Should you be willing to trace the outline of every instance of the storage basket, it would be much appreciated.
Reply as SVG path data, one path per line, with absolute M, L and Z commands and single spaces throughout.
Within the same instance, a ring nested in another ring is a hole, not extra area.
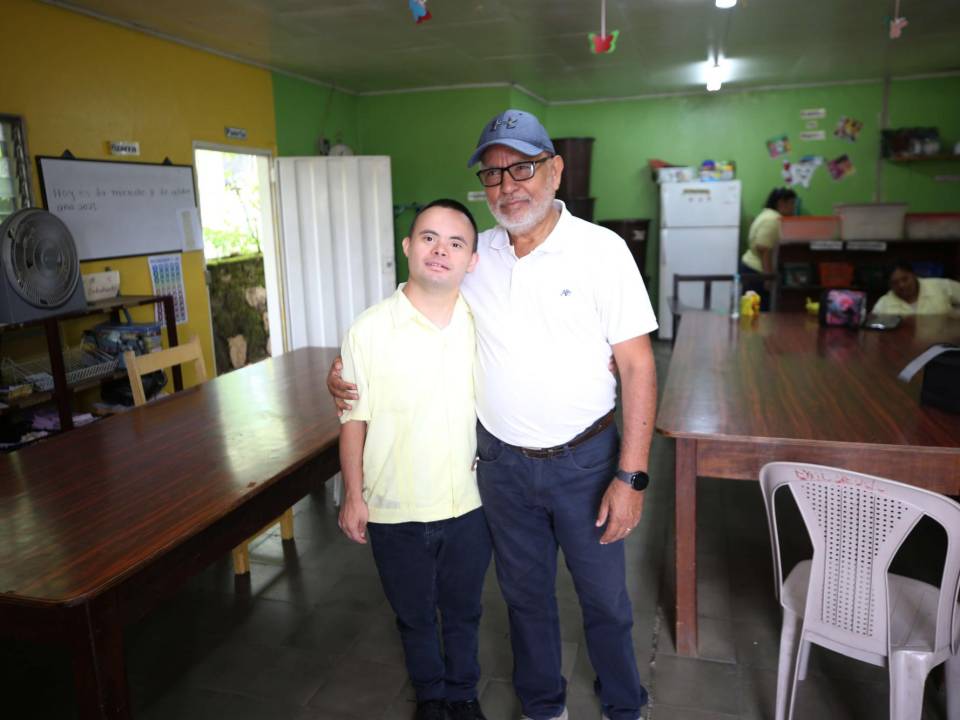
M 960 239 L 960 213 L 908 213 L 905 220 L 906 238 L 912 240 L 927 240 Z
M 67 386 L 73 386 L 85 381 L 111 376 L 118 368 L 119 358 L 99 350 L 82 347 L 64 349 L 63 355 Z M 30 383 L 39 392 L 53 391 L 54 383 L 48 356 L 42 356 L 16 361 L 4 357 L 2 367 L 2 378 L 5 383 Z
M 844 262 L 820 262 L 818 265 L 821 286 L 831 288 L 848 287 L 853 284 L 854 266 L 852 263 Z
M 780 239 L 786 241 L 830 240 L 838 237 L 840 228 L 840 219 L 836 216 L 785 216 L 780 218 Z
M 907 207 L 906 203 L 866 203 L 862 204 L 842 204 L 834 206 L 835 212 L 841 217 L 841 240 L 901 240 L 904 235 L 904 221 Z

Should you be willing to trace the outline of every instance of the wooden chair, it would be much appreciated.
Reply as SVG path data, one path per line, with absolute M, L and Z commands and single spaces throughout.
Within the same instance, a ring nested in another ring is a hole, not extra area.
M 142 381 L 143 375 L 174 366 L 193 362 L 198 382 L 205 382 L 207 378 L 206 370 L 198 338 L 195 336 L 186 343 L 164 350 L 137 356 L 131 351 L 124 352 L 124 357 L 135 405 L 140 406 L 147 402 Z M 282 540 L 293 540 L 293 510 L 289 507 L 282 515 L 232 550 L 232 555 L 235 574 L 240 575 L 250 572 L 249 557 L 249 545 L 251 541 L 268 530 L 279 522 Z
M 690 275 L 674 274 L 673 279 L 673 293 L 668 302 L 673 318 L 673 338 L 674 342 L 677 335 L 681 316 L 684 311 L 709 311 L 712 305 L 713 283 L 724 283 L 731 284 L 735 276 L 731 274 L 703 275 Z M 774 273 L 756 273 L 758 274 L 741 275 L 741 282 L 747 279 L 752 286 L 743 288 L 743 292 L 765 282 L 770 283 L 770 311 L 776 311 L 778 291 L 778 275 Z M 703 285 L 702 304 L 698 306 L 682 305 L 679 298 L 680 285 L 686 283 L 697 283 Z

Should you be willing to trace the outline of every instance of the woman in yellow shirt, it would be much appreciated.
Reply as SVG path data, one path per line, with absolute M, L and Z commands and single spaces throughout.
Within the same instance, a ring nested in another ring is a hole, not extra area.
M 889 276 L 889 291 L 878 300 L 873 309 L 874 314 L 915 315 L 946 314 L 960 312 L 960 282 L 951 279 L 939 278 L 919 278 L 909 264 L 900 262 L 895 264 Z
M 750 275 L 774 272 L 772 251 L 779 239 L 780 217 L 794 215 L 796 210 L 797 194 L 789 188 L 776 188 L 769 193 L 764 207 L 751 224 L 748 234 L 748 246 L 741 258 L 739 269 L 744 290 L 754 290 L 761 296 L 761 309 L 766 310 L 769 305 L 769 294 L 759 279 L 751 281 Z

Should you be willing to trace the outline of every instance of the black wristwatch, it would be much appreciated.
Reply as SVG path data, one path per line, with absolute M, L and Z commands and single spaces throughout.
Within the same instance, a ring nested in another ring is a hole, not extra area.
M 633 490 L 640 491 L 645 490 L 649 483 L 649 475 L 645 471 L 632 472 L 632 473 L 618 468 L 616 472 L 616 477 L 631 486 Z

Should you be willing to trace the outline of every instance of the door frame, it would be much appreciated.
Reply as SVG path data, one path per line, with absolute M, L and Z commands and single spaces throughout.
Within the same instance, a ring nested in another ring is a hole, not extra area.
M 271 357 L 290 350 L 286 317 L 285 296 L 282 258 L 283 254 L 283 241 L 278 218 L 278 201 L 275 164 L 276 156 L 270 149 L 194 140 L 192 144 L 194 177 L 195 184 L 199 188 L 196 165 L 196 150 L 205 150 L 234 154 L 242 154 L 263 157 L 267 160 L 266 178 L 261 176 L 261 196 L 270 200 L 262 205 L 261 212 L 270 217 L 263 217 L 264 228 L 272 234 L 272 242 L 261 246 L 263 257 L 270 329 L 270 345 Z M 210 328 L 211 348 L 214 342 L 213 327 L 213 313 L 211 309 L 210 318 Z M 209 280 L 206 269 L 206 256 L 204 251 L 204 270 L 209 302 Z M 198 210 L 202 229 L 202 209 L 198 190 Z M 262 186 L 265 179 L 268 186 Z M 268 278 L 273 278 L 272 284 Z

